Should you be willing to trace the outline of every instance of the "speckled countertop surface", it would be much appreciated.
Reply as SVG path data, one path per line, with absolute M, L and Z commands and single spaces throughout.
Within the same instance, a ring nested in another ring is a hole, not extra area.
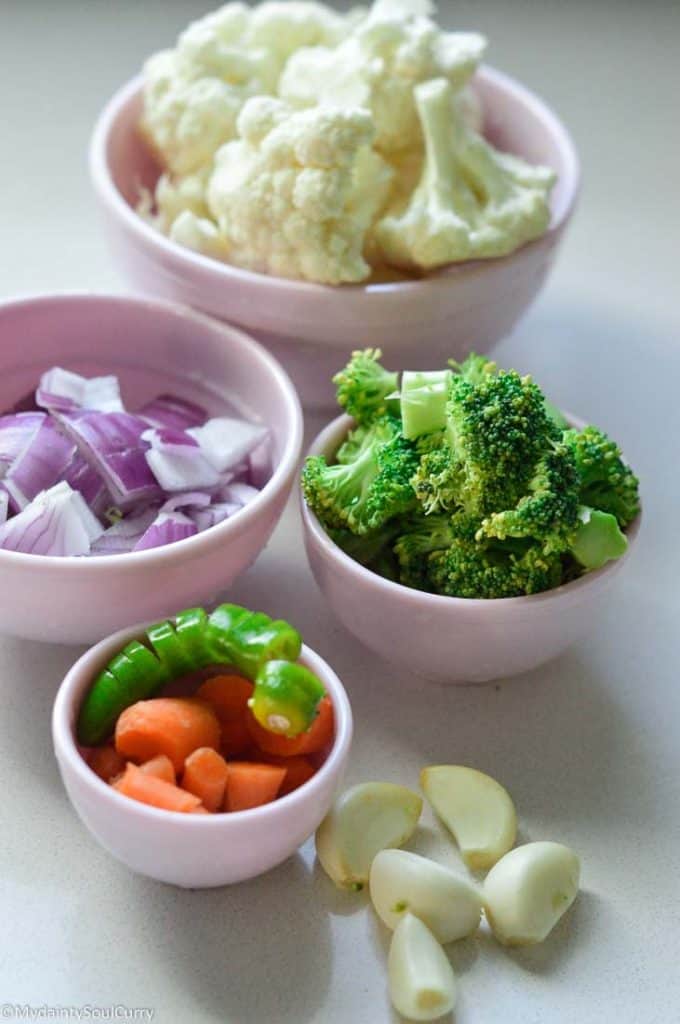
M 619 439 L 642 478 L 646 517 L 637 550 L 590 637 L 555 663 L 504 685 L 445 690 L 415 681 L 368 654 L 330 618 L 306 566 L 294 503 L 258 563 L 231 591 L 233 599 L 293 617 L 305 636 L 337 669 L 353 701 L 356 731 L 348 782 L 378 777 L 412 783 L 424 762 L 457 761 L 484 768 L 504 782 L 517 800 L 523 837 L 563 839 L 582 856 L 584 891 L 569 916 L 541 948 L 505 953 L 483 933 L 452 948 L 451 958 L 461 978 L 457 1024 L 672 1024 L 680 1019 L 676 940 L 679 912 L 680 783 L 679 588 L 680 318 L 678 264 L 680 152 L 674 121 L 680 87 L 677 57 L 680 9 L 671 3 L 472 1 L 443 5 L 445 22 L 488 32 L 491 62 L 521 77 L 553 104 L 572 130 L 584 164 L 583 198 L 554 277 L 528 318 L 494 352 L 500 362 L 533 372 L 559 404 L 601 424 Z M 126 1008 L 152 1007 L 160 1024 L 394 1024 L 385 991 L 385 935 L 361 900 L 338 896 L 314 864 L 312 845 L 262 879 L 227 890 L 184 893 L 131 874 L 101 850 L 78 823 L 62 788 L 51 750 L 48 715 L 57 685 L 78 651 L 3 638 L 0 642 L 0 905 L 4 926 L 0 967 L 0 1017 L 18 1020 L 13 1005 L 79 1008 L 83 1019 L 132 1019 Z M 102 243 L 86 173 L 85 150 L 96 111 L 149 51 L 170 41 L 200 3 L 9 0 L 2 4 L 0 82 L 2 113 L 0 288 L 2 295 L 72 289 L 122 290 Z M 427 821 L 419 844 L 452 862 L 456 854 Z M 309 438 L 322 424 L 308 419 Z

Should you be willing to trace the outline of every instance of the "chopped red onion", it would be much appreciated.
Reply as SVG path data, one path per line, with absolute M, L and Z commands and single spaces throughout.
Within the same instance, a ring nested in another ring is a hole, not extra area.
M 172 395 L 163 394 L 149 402 L 137 412 L 151 426 L 159 428 L 171 428 L 182 431 L 192 427 L 200 426 L 206 421 L 207 415 L 204 409 L 192 402 Z
M 187 538 L 198 533 L 198 527 L 190 518 L 179 512 L 160 512 L 156 518 L 132 550 L 138 551 L 170 544 Z
M 134 505 L 162 499 L 162 492 L 147 463 L 144 455 L 149 445 L 141 438 L 148 425 L 141 418 L 129 413 L 103 413 L 84 411 L 70 414 L 58 414 L 57 418 L 64 431 L 77 445 L 81 455 L 101 476 L 111 494 L 116 505 L 124 510 Z
M 0 489 L 0 526 L 6 521 L 8 513 L 8 494 L 4 489 Z
M 190 429 L 188 433 L 197 440 L 203 454 L 210 464 L 220 473 L 231 469 L 244 459 L 261 443 L 267 432 L 265 427 L 229 417 L 218 417 L 209 420 L 201 426 Z
M 221 500 L 229 502 L 234 502 L 241 506 L 245 506 L 256 497 L 260 493 L 258 489 L 246 483 L 235 481 L 230 483 L 220 491 L 219 496 Z
M 174 492 L 217 487 L 220 482 L 220 475 L 203 456 L 199 448 L 187 446 L 181 450 L 179 448 L 172 453 L 160 451 L 153 448 L 146 452 L 146 461 L 159 485 L 165 492 Z
M 174 495 L 163 504 L 160 510 L 162 512 L 173 512 L 179 509 L 194 508 L 203 508 L 209 506 L 212 501 L 212 496 L 208 493 L 201 491 L 194 491 Z
M 5 474 L 4 485 L 8 493 L 11 507 L 15 512 L 23 509 L 41 492 L 48 490 L 61 479 L 75 452 L 75 445 L 58 430 L 52 418 L 44 416 L 37 430 L 28 440 L 23 449 L 17 456 Z
M 36 403 L 52 412 L 72 412 L 80 409 L 84 409 L 108 413 L 125 411 L 121 400 L 118 379 L 113 375 L 91 378 L 87 378 L 59 367 L 54 367 L 42 375 L 36 394 Z
M 4 477 L 6 472 L 18 456 L 28 445 L 35 435 L 46 418 L 46 414 L 42 412 L 25 412 L 0 416 L 0 478 Z
M 101 525 L 89 509 L 79 492 L 73 490 L 67 483 L 62 481 L 49 489 L 38 494 L 26 508 L 0 526 L 0 547 L 4 549 L 36 554 L 68 556 L 85 555 L 89 553 L 92 544 L 103 531 Z
M 159 510 L 155 507 L 149 507 L 140 513 L 129 515 L 116 522 L 102 533 L 100 537 L 93 543 L 90 553 L 94 555 L 105 555 L 131 552 L 156 518 Z

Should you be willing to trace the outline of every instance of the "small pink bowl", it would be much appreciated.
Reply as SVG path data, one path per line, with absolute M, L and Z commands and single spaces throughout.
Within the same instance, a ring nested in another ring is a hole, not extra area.
M 300 497 L 306 551 L 314 577 L 336 617 L 371 650 L 407 670 L 442 684 L 487 682 L 528 671 L 557 656 L 588 631 L 608 589 L 628 560 L 627 555 L 560 587 L 531 596 L 489 600 L 466 599 L 428 594 L 387 580 L 356 562 L 330 539 L 316 516 Z M 342 415 L 330 423 L 312 443 L 308 454 L 332 458 L 352 423 L 350 418 Z M 637 538 L 640 516 L 626 530 L 630 550 Z M 585 424 L 569 415 L 569 424 L 580 428 Z
M 81 558 L 61 558 L 0 550 L 0 576 L 5 597 L 0 608 L 0 631 L 36 640 L 64 643 L 90 643 L 132 622 L 161 618 L 177 608 L 210 602 L 256 559 L 273 531 L 292 488 L 302 444 L 302 419 L 298 398 L 287 376 L 268 352 L 242 332 L 185 309 L 153 301 L 121 297 L 82 294 L 38 297 L 0 304 L 0 409 L 6 409 L 35 388 L 41 373 L 55 364 L 89 375 L 117 373 L 125 399 L 132 410 L 160 393 L 174 393 L 203 405 L 212 416 L 235 410 L 266 425 L 271 432 L 273 472 L 258 496 L 236 515 L 200 534 L 168 546 L 127 554 Z
M 110 636 L 86 652 L 68 672 L 57 694 L 52 715 L 53 744 L 62 779 L 72 804 L 84 824 L 105 849 L 133 871 L 167 883 L 190 888 L 206 888 L 234 883 L 260 875 L 287 859 L 313 833 L 330 808 L 344 772 L 352 739 L 352 715 L 347 695 L 337 675 L 319 655 L 304 645 L 300 661 L 319 677 L 332 701 L 335 715 L 335 739 L 328 756 L 312 778 L 299 789 L 267 805 L 247 811 L 202 816 L 163 811 L 122 796 L 96 776 L 83 759 L 73 736 L 79 707 L 95 676 L 128 641 L 139 637 L 143 627 L 138 626 Z
M 252 273 L 202 256 L 172 242 L 147 224 L 135 211 L 140 184 L 153 188 L 159 172 L 136 129 L 142 105 L 141 78 L 130 81 L 111 99 L 97 122 L 90 147 L 90 171 L 114 260 L 124 278 L 137 291 L 163 296 L 244 326 L 276 354 L 290 374 L 306 408 L 333 407 L 331 375 L 346 363 L 351 350 L 367 346 L 382 347 L 388 367 L 436 368 L 473 350 L 484 352 L 510 331 L 536 296 L 545 281 L 576 200 L 580 172 L 574 146 L 564 126 L 540 99 L 510 77 L 485 66 L 475 75 L 474 86 L 483 104 L 486 135 L 500 148 L 554 168 L 560 177 L 551 197 L 552 218 L 546 235 L 504 258 L 456 264 L 426 278 L 395 283 L 332 287 Z

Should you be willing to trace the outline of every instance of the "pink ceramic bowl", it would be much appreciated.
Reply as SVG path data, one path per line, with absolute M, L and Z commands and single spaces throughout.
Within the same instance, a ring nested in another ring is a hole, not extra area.
M 551 198 L 552 216 L 547 234 L 506 258 L 458 264 L 422 279 L 396 283 L 333 287 L 260 275 L 206 258 L 168 240 L 135 213 L 140 183 L 152 188 L 159 172 L 136 130 L 142 104 L 141 81 L 138 77 L 118 91 L 101 114 L 93 135 L 90 153 L 91 174 L 114 259 L 124 277 L 135 290 L 167 297 L 247 328 L 280 359 L 298 388 L 304 407 L 333 407 L 332 374 L 346 362 L 352 349 L 369 346 L 382 348 L 388 367 L 439 368 L 450 357 L 461 358 L 472 349 L 483 353 L 509 332 L 542 288 L 575 203 L 579 176 L 578 162 L 571 139 L 560 121 L 539 98 L 503 73 L 483 67 L 473 80 L 484 109 L 486 134 L 500 148 L 553 167 L 560 177 Z
M 212 416 L 235 410 L 269 426 L 272 440 L 273 473 L 257 498 L 230 519 L 193 537 L 165 547 L 121 555 L 75 558 L 48 557 L 0 550 L 0 576 L 5 597 L 0 610 L 0 631 L 37 640 L 67 643 L 90 643 L 130 623 L 161 617 L 179 607 L 208 603 L 253 562 L 265 545 L 282 512 L 293 483 L 302 443 L 302 416 L 294 388 L 276 361 L 258 344 L 242 332 L 188 310 L 153 301 L 97 295 L 66 295 L 31 298 L 0 305 L 0 411 L 34 389 L 41 373 L 55 364 L 89 375 L 116 373 L 120 378 L 124 396 L 133 409 L 159 393 L 170 392 L 201 403 Z
M 69 671 L 57 693 L 52 718 L 53 745 L 63 781 L 75 811 L 92 834 L 114 856 L 136 872 L 164 882 L 190 888 L 203 888 L 234 883 L 257 876 L 285 860 L 313 833 L 330 808 L 344 772 L 352 737 L 352 714 L 347 695 L 337 675 L 320 656 L 305 646 L 299 661 L 318 676 L 332 700 L 335 717 L 335 740 L 328 756 L 313 778 L 294 792 L 266 806 L 246 811 L 208 816 L 189 815 L 152 808 L 121 795 L 97 777 L 82 758 L 74 738 L 75 724 L 81 701 L 97 673 L 126 642 L 139 637 L 142 627 L 137 626 L 109 637 L 86 652 Z
M 484 682 L 523 673 L 559 655 L 592 626 L 597 610 L 610 586 L 628 560 L 626 556 L 561 587 L 537 595 L 495 600 L 476 600 L 431 595 L 384 579 L 347 556 L 328 536 L 315 515 L 301 498 L 305 545 L 312 572 L 329 605 L 339 620 L 371 650 L 409 671 L 443 684 Z M 330 423 L 314 441 L 308 454 L 333 457 L 353 420 L 342 415 Z M 626 530 L 630 549 L 636 540 L 640 517 Z M 585 424 L 570 416 L 569 423 L 580 428 Z

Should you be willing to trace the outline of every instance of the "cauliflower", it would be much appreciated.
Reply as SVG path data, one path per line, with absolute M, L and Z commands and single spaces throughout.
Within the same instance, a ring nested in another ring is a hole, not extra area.
M 332 284 L 362 281 L 371 271 L 362 254 L 366 232 L 386 196 L 392 178 L 390 169 L 370 147 L 374 133 L 368 111 L 315 108 L 296 112 L 280 100 L 261 96 L 247 101 L 238 118 L 239 139 L 225 144 L 218 153 L 208 188 L 208 206 L 229 247 L 230 261 L 256 271 Z
M 386 262 L 396 266 L 428 270 L 455 261 L 503 256 L 546 231 L 550 215 L 548 195 L 556 176 L 548 168 L 529 165 L 515 156 L 498 152 L 479 135 L 469 128 L 461 115 L 455 116 L 453 91 L 449 82 L 441 78 L 415 86 L 414 95 L 425 141 L 425 160 L 420 181 L 410 198 L 391 211 L 376 225 L 374 239 Z
M 199 217 L 194 213 L 187 209 L 177 216 L 169 231 L 169 235 L 172 240 L 184 246 L 204 255 L 223 260 L 228 258 L 228 243 L 212 220 L 208 218 Z
M 366 107 L 371 111 L 376 131 L 374 146 L 381 154 L 389 155 L 421 144 L 420 130 L 413 97 L 414 86 L 420 82 L 443 75 L 457 91 L 463 87 L 478 65 L 486 45 L 483 37 L 475 33 L 443 33 L 428 16 L 432 6 L 419 0 L 378 0 L 367 17 L 356 25 L 353 32 L 336 47 L 318 46 L 298 50 L 288 61 L 279 81 L 279 96 L 293 105 L 304 107 L 320 104 L 351 108 Z
M 254 95 L 274 94 L 280 73 L 287 59 L 299 47 L 321 44 L 336 45 L 351 28 L 357 17 L 356 11 L 344 17 L 319 3 L 293 0 L 289 2 L 266 2 L 253 9 L 242 3 L 230 3 L 191 24 L 180 36 L 175 48 L 157 53 L 147 61 L 144 70 L 144 108 L 140 127 L 165 169 L 177 177 L 190 174 L 210 164 L 217 148 L 236 135 L 236 119 L 245 100 Z

